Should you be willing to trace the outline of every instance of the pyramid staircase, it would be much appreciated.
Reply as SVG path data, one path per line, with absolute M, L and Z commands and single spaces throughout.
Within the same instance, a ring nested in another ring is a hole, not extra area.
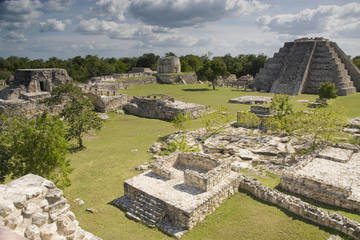
M 139 221 L 152 228 L 156 226 L 161 220 L 165 214 L 165 207 L 163 203 L 159 200 L 151 196 L 139 191 L 135 196 L 135 200 L 131 201 L 128 211 L 126 212 L 126 216 L 132 220 Z

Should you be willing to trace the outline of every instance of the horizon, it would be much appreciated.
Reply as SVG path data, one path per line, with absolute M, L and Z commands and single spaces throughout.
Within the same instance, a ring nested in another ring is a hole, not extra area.
M 109 58 L 138 57 L 147 52 L 162 56 L 168 52 L 174 52 L 178 57 L 190 54 L 204 55 L 210 52 L 215 56 L 247 54 L 263 54 L 271 58 L 285 43 L 303 37 L 323 37 L 335 42 L 351 57 L 360 55 L 360 3 L 349 0 L 321 0 L 292 2 L 284 0 L 225 0 L 199 0 L 195 1 L 185 0 L 134 0 L 101 0 L 87 1 L 65 0 L 0 0 L 0 57 L 5 58 L 12 56 L 27 57 L 32 60 L 56 57 L 60 59 L 68 59 L 77 56 L 96 55 L 101 58 Z

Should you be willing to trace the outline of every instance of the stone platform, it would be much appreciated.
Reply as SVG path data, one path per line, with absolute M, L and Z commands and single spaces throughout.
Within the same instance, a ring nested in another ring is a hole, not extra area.
M 247 104 L 251 105 L 252 104 L 261 104 L 270 103 L 272 101 L 272 97 L 254 96 L 242 96 L 242 97 L 230 99 L 228 102 L 231 103 Z
M 124 182 L 124 189 L 125 195 L 119 199 L 115 200 L 113 204 L 124 210 L 129 218 L 142 222 L 151 227 L 157 226 L 162 231 L 172 236 L 179 238 L 188 230 L 192 228 L 199 222 L 205 219 L 206 216 L 211 213 L 223 202 L 237 191 L 239 184 L 239 174 L 230 170 L 230 163 L 221 161 L 204 154 L 192 153 L 176 153 L 160 160 L 152 166 L 153 170 L 145 172 Z
M 316 157 L 297 167 L 294 170 L 284 173 L 281 180 L 281 187 L 286 190 L 312 199 L 332 205 L 360 212 L 360 153 L 358 153 L 356 149 L 348 149 L 336 147 L 327 147 L 319 152 Z

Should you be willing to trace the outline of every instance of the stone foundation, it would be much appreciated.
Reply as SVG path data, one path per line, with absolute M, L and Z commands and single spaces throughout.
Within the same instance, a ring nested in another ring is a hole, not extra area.
M 103 113 L 113 111 L 119 108 L 121 108 L 131 100 L 130 96 L 121 94 L 120 95 L 110 96 L 96 95 L 93 93 L 88 93 L 89 98 L 91 99 L 95 107 L 95 110 Z
M 289 171 L 283 173 L 281 180 L 281 187 L 286 190 L 330 205 L 336 206 L 355 211 L 360 212 L 360 153 L 354 153 L 353 150 L 340 148 L 328 147 L 318 153 L 316 158 L 311 159 Z M 334 148 L 331 150 L 328 148 Z
M 69 209 L 70 207 L 63 195 L 62 191 L 55 186 L 52 182 L 35 175 L 29 174 L 4 185 L 0 185 L 0 227 L 3 226 L 30 240 L 48 240 L 52 239 L 63 240 L 101 240 L 99 238 L 90 233 L 85 231 L 79 227 L 79 224 L 74 215 Z
M 228 162 L 215 159 L 207 155 L 195 153 L 176 153 L 158 160 L 153 167 L 153 171 L 148 171 L 125 181 L 124 186 L 124 197 L 114 201 L 114 204 L 125 210 L 130 218 L 142 222 L 150 227 L 157 226 L 161 230 L 168 234 L 179 238 L 188 230 L 192 228 L 199 222 L 203 220 L 228 198 L 235 193 L 239 183 L 239 174 L 230 170 L 230 165 Z
M 159 119 L 171 121 L 174 120 L 178 113 L 186 114 L 190 114 L 192 118 L 197 118 L 203 115 L 208 112 L 209 107 L 203 105 L 178 101 L 170 97 L 163 95 L 152 95 L 145 97 L 134 97 L 129 103 L 124 106 L 125 111 L 131 114 L 143 117 Z
M 189 84 L 193 84 L 198 82 L 197 79 L 197 77 L 195 73 L 179 73 L 175 74 L 158 74 L 156 75 L 157 79 L 157 82 L 161 84 L 173 84 L 178 83 Z

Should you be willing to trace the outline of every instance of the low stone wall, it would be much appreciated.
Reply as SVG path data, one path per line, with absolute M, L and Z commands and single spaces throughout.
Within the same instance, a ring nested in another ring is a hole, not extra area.
M 131 73 L 117 74 L 110 75 L 106 75 L 94 77 L 93 76 L 90 80 L 90 82 L 95 83 L 99 83 L 105 81 L 114 81 L 131 78 L 142 78 L 150 76 L 152 76 L 153 73 L 146 72 L 135 72 Z
M 173 84 L 177 83 L 192 84 L 197 83 L 197 77 L 195 73 L 180 73 L 176 74 L 158 74 L 156 75 L 157 79 L 157 82 L 163 84 Z
M 241 176 L 240 181 L 239 188 L 249 192 L 260 199 L 273 204 L 289 211 L 299 216 L 309 220 L 320 225 L 334 229 L 347 235 L 355 239 L 360 239 L 360 223 L 343 216 L 343 215 L 326 211 L 319 208 L 303 201 L 296 197 L 287 195 L 278 191 L 264 186 L 259 182 L 255 179 L 252 179 L 245 176 Z
M 121 95 L 111 96 L 100 96 L 95 94 L 89 91 L 88 96 L 92 101 L 95 107 L 95 110 L 103 113 L 113 111 L 119 108 L 120 108 L 131 100 L 131 97 L 127 95 L 119 94 Z
M 32 100 L 27 101 L 19 99 L 11 100 L 4 100 L 0 99 L 0 114 L 5 112 L 8 111 L 17 113 L 23 115 L 28 118 L 29 118 L 38 114 L 39 114 L 45 110 L 47 110 L 46 106 L 42 104 L 40 104 L 36 101 Z
M 305 196 L 305 197 L 334 206 L 338 206 L 346 209 L 353 210 L 360 212 L 360 203 L 348 198 L 351 194 L 351 189 L 346 189 L 330 185 L 320 180 L 313 178 L 303 177 L 300 175 L 289 173 L 284 173 L 281 179 L 281 187 L 286 190 L 293 193 Z
M 63 240 L 73 240 L 77 239 L 90 240 L 99 240 L 101 239 L 90 233 L 85 231 L 79 227 L 79 224 L 74 215 L 69 209 L 70 207 L 63 195 L 62 191 L 55 186 L 54 183 L 36 175 L 29 174 L 4 185 L 0 185 L 0 227 L 3 226 L 14 232 L 31 240 L 48 240 L 52 239 Z

